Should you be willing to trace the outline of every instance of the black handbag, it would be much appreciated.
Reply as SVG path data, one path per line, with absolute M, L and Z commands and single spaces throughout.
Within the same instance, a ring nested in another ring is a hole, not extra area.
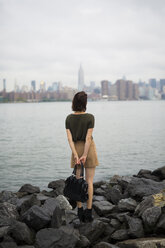
M 84 178 L 84 167 L 82 161 L 81 163 L 81 170 L 80 177 L 78 180 L 76 177 L 76 171 L 78 164 L 76 164 L 71 175 L 65 180 L 65 184 L 63 192 L 64 196 L 68 197 L 70 200 L 75 201 L 86 202 L 88 199 L 88 184 Z

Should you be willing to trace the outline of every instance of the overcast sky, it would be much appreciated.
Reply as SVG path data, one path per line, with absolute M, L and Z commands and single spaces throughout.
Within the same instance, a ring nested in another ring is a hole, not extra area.
M 52 82 L 59 81 L 68 86 L 77 87 L 78 71 L 81 62 L 84 70 L 85 83 L 89 84 L 90 81 L 95 81 L 98 86 L 101 80 L 106 79 L 113 83 L 124 75 L 129 79 L 135 82 L 142 80 L 148 81 L 149 78 L 165 78 L 165 0 L 77 0 L 0 0 L 0 89 L 2 89 L 2 79 L 6 77 L 7 83 L 7 90 L 13 90 L 15 80 L 20 85 L 30 85 L 31 80 L 36 80 L 38 86 L 40 81 L 44 80 L 48 87 Z

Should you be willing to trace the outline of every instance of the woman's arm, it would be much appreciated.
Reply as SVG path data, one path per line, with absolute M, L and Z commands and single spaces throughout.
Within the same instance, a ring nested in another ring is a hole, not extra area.
M 89 149 L 92 139 L 92 136 L 93 128 L 89 128 L 87 132 L 85 143 L 83 155 L 80 157 L 80 161 L 84 162 L 82 163 L 85 164 L 85 163 Z
M 75 148 L 74 141 L 73 143 L 72 135 L 70 131 L 70 129 L 66 129 L 68 141 L 73 154 L 75 161 L 76 164 L 79 164 L 80 162 L 77 152 Z

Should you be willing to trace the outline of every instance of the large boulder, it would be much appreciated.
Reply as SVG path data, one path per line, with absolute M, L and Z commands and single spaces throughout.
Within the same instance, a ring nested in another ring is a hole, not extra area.
M 143 212 L 142 217 L 145 228 L 145 230 L 146 228 L 148 232 L 149 230 L 149 232 L 154 230 L 157 222 L 158 221 L 160 216 L 161 216 L 161 208 L 156 206 L 153 207 L 149 208 L 148 208 Z
M 135 214 L 139 216 L 140 218 L 145 210 L 154 206 L 154 199 L 152 195 L 151 196 L 145 197 L 144 200 L 141 201 L 137 206 L 135 210 Z
M 111 239 L 117 241 L 124 240 L 128 239 L 129 235 L 128 237 L 128 230 L 124 229 L 118 229 L 120 230 L 116 230 L 111 236 Z
M 54 211 L 57 205 L 58 206 L 59 205 L 59 201 L 56 200 L 56 198 L 51 198 L 47 199 L 42 207 L 43 211 L 45 212 L 50 216 L 52 216 Z
M 133 178 L 128 185 L 126 190 L 132 199 L 133 198 L 137 198 L 135 199 L 140 200 L 145 196 L 147 196 L 158 193 L 163 189 L 165 188 L 165 182 L 157 182 L 149 179 L 141 178 Z
M 16 243 L 13 239 L 14 238 L 9 237 L 11 236 L 5 235 L 7 236 L 4 236 L 3 240 L 0 244 L 0 248 L 18 248 L 17 244 Z
M 16 205 L 17 201 L 17 197 L 16 194 L 10 191 L 9 191 L 3 190 L 5 191 L 0 192 L 0 203 L 6 202 L 11 203 L 11 204 Z
M 40 188 L 36 186 L 34 186 L 30 184 L 24 184 L 19 190 L 18 192 L 25 192 L 29 194 L 38 193 L 40 192 Z
M 150 179 L 156 181 L 160 181 L 160 178 L 156 176 L 151 174 L 152 172 L 149 170 L 147 170 L 141 169 L 136 176 L 136 177 Z
M 110 200 L 113 204 L 117 204 L 119 201 L 120 200 L 125 197 L 123 196 L 122 192 L 122 189 L 120 185 L 114 185 L 112 188 L 107 191 L 106 192 L 105 198 L 106 197 L 109 202 Z
M 46 228 L 39 231 L 36 235 L 36 243 L 35 247 L 40 248 L 58 248 L 63 247 L 72 248 L 76 246 L 76 244 L 79 240 L 79 233 L 77 230 L 70 226 L 62 226 L 59 228 Z
M 17 203 L 16 207 L 17 205 L 17 209 L 20 214 L 21 215 L 22 215 L 30 208 L 34 205 L 40 206 L 41 204 L 41 202 L 37 199 L 35 195 L 31 194 L 29 195 L 27 195 L 19 199 L 18 199 Z
M 37 231 L 48 226 L 51 220 L 51 219 L 50 215 L 46 212 L 41 207 L 34 205 L 27 211 L 23 214 L 22 219 L 27 225 Z
M 165 232 L 165 213 L 163 213 L 159 219 L 158 224 L 157 222 L 156 228 L 155 228 L 157 233 L 161 233 L 164 234 Z
M 162 167 L 161 167 L 157 169 L 152 172 L 152 175 L 159 177 L 161 180 L 165 179 L 165 166 L 164 166 Z
M 53 189 L 56 196 L 61 195 L 63 195 L 63 191 L 65 186 L 65 181 L 62 179 L 58 179 L 60 180 L 53 181 L 48 184 L 48 188 L 52 188 Z
M 80 234 L 86 236 L 91 243 L 96 242 L 104 232 L 105 230 L 105 228 L 107 224 L 106 224 L 103 222 L 96 219 L 95 218 L 92 222 L 81 224 L 83 225 L 80 225 L 78 229 L 79 229 Z
M 26 224 L 18 221 L 13 221 L 13 222 L 9 229 L 8 230 L 8 235 L 10 235 L 15 240 L 17 244 L 29 244 L 29 245 L 34 243 L 34 233 L 30 230 Z
M 98 202 L 100 201 L 96 201 L 93 203 L 93 207 L 100 216 L 103 216 L 107 214 L 112 212 L 115 208 L 115 205 L 114 205 L 108 201 L 104 201 Z
M 142 238 L 127 240 L 117 243 L 117 245 L 121 248 L 164 248 L 165 246 L 165 238 L 153 237 L 149 237 L 145 238 Z
M 118 209 L 121 211 L 134 211 L 137 206 L 137 203 L 134 199 L 130 198 L 124 198 L 126 199 L 121 199 L 118 203 Z
M 128 232 L 129 236 L 133 238 L 137 238 L 144 237 L 144 231 L 142 221 L 140 218 L 134 217 L 128 217 L 127 215 L 126 219 L 127 217 L 128 227 L 129 227 Z
M 11 218 L 18 219 L 19 215 L 17 211 L 16 206 L 8 202 L 2 202 L 4 203 L 0 203 L 0 217 L 6 217 Z

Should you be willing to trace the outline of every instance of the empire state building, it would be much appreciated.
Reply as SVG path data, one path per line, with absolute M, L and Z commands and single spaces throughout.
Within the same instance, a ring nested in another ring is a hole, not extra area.
M 78 74 L 78 91 L 82 91 L 84 88 L 84 74 L 81 64 L 80 65 L 80 66 Z

